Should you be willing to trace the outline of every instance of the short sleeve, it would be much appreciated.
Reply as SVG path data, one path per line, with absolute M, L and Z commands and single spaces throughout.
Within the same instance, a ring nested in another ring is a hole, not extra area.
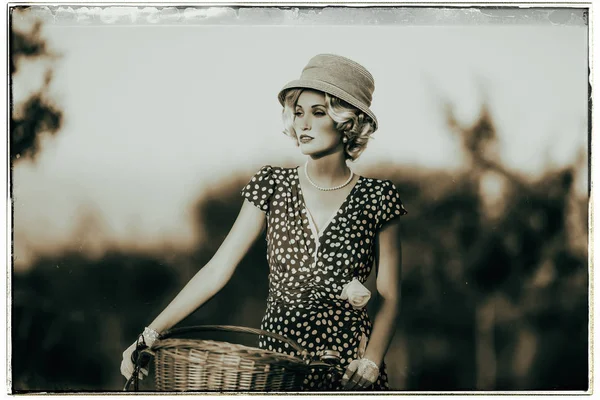
M 397 217 L 402 216 L 408 213 L 405 208 L 400 198 L 400 195 L 397 188 L 391 181 L 385 180 L 382 185 L 382 191 L 379 214 L 379 227 L 383 226 L 384 224 Z
M 242 196 L 258 208 L 266 213 L 269 211 L 269 203 L 275 187 L 275 181 L 273 177 L 273 168 L 267 165 L 261 168 L 241 191 Z

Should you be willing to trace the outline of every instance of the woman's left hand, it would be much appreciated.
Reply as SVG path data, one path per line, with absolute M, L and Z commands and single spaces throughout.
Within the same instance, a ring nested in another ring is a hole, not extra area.
M 363 358 L 361 359 L 353 360 L 348 366 L 341 381 L 343 388 L 348 390 L 353 389 L 361 389 L 366 388 L 372 385 L 376 382 L 379 375 L 379 367 L 373 361 Z

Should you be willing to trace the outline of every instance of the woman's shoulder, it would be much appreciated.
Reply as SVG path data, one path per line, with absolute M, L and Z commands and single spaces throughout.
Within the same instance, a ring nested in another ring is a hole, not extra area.
M 395 188 L 395 186 L 391 180 L 372 177 L 362 176 L 362 181 L 366 182 L 366 186 L 374 190 L 380 190 L 388 188 Z
M 261 176 L 268 177 L 278 182 L 283 180 L 287 180 L 295 176 L 297 167 L 286 167 L 268 164 L 261 167 L 256 174 Z
M 362 178 L 367 182 L 365 186 L 370 187 L 370 196 L 376 197 L 380 197 L 380 209 L 382 213 L 382 217 L 384 222 L 395 217 L 407 214 L 407 212 L 402 202 L 400 192 L 391 179 L 383 179 L 364 177 Z

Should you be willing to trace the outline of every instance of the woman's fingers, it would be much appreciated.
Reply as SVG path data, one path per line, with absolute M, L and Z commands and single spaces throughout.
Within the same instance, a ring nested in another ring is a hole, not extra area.
M 350 386 L 349 388 L 352 389 L 360 389 L 361 387 L 359 384 L 360 382 L 364 380 L 361 374 L 360 375 L 360 371 L 357 370 L 357 371 L 352 377 L 349 382 Z
M 121 374 L 127 379 L 129 379 L 133 374 L 134 370 L 134 366 L 130 359 L 127 355 L 124 355 L 124 357 L 121 364 Z
M 373 363 L 363 359 L 353 360 L 348 366 L 341 381 L 343 389 L 347 390 L 368 388 L 374 384 L 377 379 L 378 373 L 378 368 L 376 366 L 372 366 Z
M 357 383 L 355 388 L 358 389 L 364 389 L 372 385 L 372 384 L 369 380 L 364 377 L 361 376 L 359 381 Z M 358 375 L 358 374 L 359 373 L 355 374 Z
M 352 380 L 357 371 L 358 367 L 358 360 L 353 360 L 348 366 L 342 378 L 342 379 L 341 383 L 344 389 L 350 389 L 356 384 Z
M 126 379 L 130 379 L 134 372 L 135 367 L 131 359 L 131 355 L 136 348 L 136 344 L 135 342 L 125 350 L 122 354 L 123 358 L 120 369 L 122 374 Z M 148 375 L 148 369 L 141 369 L 139 375 L 143 379 L 143 374 Z
M 133 370 L 124 362 L 122 362 L 120 370 L 121 370 L 121 374 L 127 379 L 129 379 L 133 373 Z
M 132 363 L 127 355 L 124 355 L 124 359 L 122 361 L 120 369 L 121 373 L 126 379 L 130 379 L 133 374 L 134 374 L 135 368 L 134 364 Z M 148 368 L 140 368 L 138 373 L 138 377 L 140 380 L 144 380 L 144 376 L 148 376 L 149 372 Z

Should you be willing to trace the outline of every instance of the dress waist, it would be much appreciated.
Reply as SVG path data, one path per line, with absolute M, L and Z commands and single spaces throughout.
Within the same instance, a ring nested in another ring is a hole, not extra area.
M 359 314 L 367 309 L 355 309 L 349 304 L 347 300 L 343 300 L 332 294 L 321 290 L 304 288 L 300 289 L 295 289 L 286 291 L 278 290 L 270 290 L 267 300 L 267 307 L 271 309 L 279 307 L 296 310 L 315 310 L 326 309 L 343 310 L 348 311 L 354 314 Z

